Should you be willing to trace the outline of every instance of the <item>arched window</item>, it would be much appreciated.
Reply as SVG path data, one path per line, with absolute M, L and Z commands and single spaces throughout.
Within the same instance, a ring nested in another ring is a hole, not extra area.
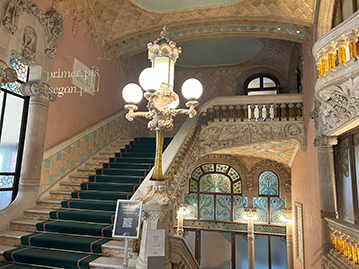
M 265 170 L 259 174 L 258 179 L 258 197 L 253 197 L 253 203 L 257 210 L 257 222 L 276 223 L 281 223 L 283 214 L 280 210 L 285 209 L 285 199 L 279 198 L 279 179 L 277 174 L 269 170 Z
M 20 92 L 20 85 L 28 80 L 28 67 L 16 58 L 10 57 L 9 66 L 16 70 L 18 80 L 11 83 L 2 83 L 0 91 L 0 210 L 6 207 L 9 203 L 15 199 L 18 188 L 18 183 L 20 175 L 23 147 L 25 132 L 29 98 L 24 96 Z
M 184 218 L 191 219 L 219 220 L 226 221 L 243 220 L 244 214 L 244 209 L 247 205 L 247 197 L 242 197 L 242 185 L 240 174 L 232 167 L 226 164 L 210 163 L 199 166 L 193 171 L 190 182 L 190 193 L 185 195 L 185 202 L 187 205 L 187 214 Z
M 244 86 L 245 90 L 246 90 L 248 95 L 261 95 L 274 94 L 278 94 L 279 92 L 279 82 L 277 78 L 270 74 L 260 73 L 262 74 L 257 74 L 250 77 L 245 81 Z

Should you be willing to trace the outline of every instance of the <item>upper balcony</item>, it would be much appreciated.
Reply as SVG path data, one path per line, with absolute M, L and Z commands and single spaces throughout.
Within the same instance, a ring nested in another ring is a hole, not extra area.
M 356 121 L 359 116 L 359 88 L 358 90 L 359 77 L 358 44 L 359 12 L 356 12 L 349 18 L 339 25 L 328 32 L 319 39 L 313 47 L 313 55 L 316 61 L 318 76 L 315 88 L 316 99 L 321 103 L 318 111 L 322 122 L 321 127 L 323 135 L 337 135 L 357 125 Z

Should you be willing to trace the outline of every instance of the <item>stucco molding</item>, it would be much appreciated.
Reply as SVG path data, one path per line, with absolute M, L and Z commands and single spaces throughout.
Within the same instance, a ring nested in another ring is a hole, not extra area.
M 51 86 L 44 82 L 39 82 L 41 83 L 27 83 L 23 85 L 22 86 L 20 89 L 21 93 L 25 96 L 40 96 L 44 97 L 50 101 L 54 101 L 57 97 L 57 94 L 51 90 Z
M 201 129 L 199 140 L 199 150 L 201 155 L 230 147 L 234 147 L 261 142 L 283 140 L 294 139 L 298 142 L 302 151 L 306 151 L 306 140 L 304 123 L 300 121 L 285 121 L 281 122 L 257 122 L 253 123 L 249 122 L 213 122 Z
M 37 18 L 38 21 L 44 28 L 46 36 L 45 55 L 53 59 L 56 55 L 56 51 L 57 47 L 56 43 L 58 38 L 63 34 L 63 22 L 62 17 L 59 12 L 53 9 L 43 14 L 41 10 L 38 6 L 34 5 L 28 0 L 8 0 L 4 1 L 1 7 L 2 15 L 1 25 L 4 30 L 14 35 L 18 29 L 18 21 L 19 17 L 23 14 L 29 14 Z M 34 53 L 33 51 L 28 55 L 29 50 L 24 55 L 25 57 L 30 55 L 33 59 Z
M 314 146 L 318 148 L 325 147 L 331 147 L 337 144 L 338 140 L 337 141 L 337 137 L 333 136 L 318 135 L 314 140 Z

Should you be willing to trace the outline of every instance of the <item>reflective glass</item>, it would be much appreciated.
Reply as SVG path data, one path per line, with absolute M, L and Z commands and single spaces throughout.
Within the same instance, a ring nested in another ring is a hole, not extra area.
M 201 231 L 201 247 L 200 245 L 201 253 L 200 262 L 201 268 L 230 268 L 231 264 L 231 234 L 222 232 L 213 232 Z
M 256 78 L 252 80 L 251 81 L 248 85 L 248 88 L 251 89 L 256 88 L 260 88 L 260 78 Z
M 269 268 L 268 263 L 269 263 L 268 250 L 268 236 L 262 235 L 255 235 L 254 247 L 255 263 L 255 269 L 267 269 Z
M 0 191 L 0 210 L 4 209 L 6 207 L 10 204 L 12 196 L 12 191 Z
M 276 86 L 275 82 L 271 79 L 267 77 L 263 77 L 263 88 L 272 88 L 276 87 Z
M 185 231 L 184 236 L 185 239 L 189 247 L 190 248 L 193 255 L 194 257 L 195 255 L 195 249 L 196 243 L 195 232 L 191 231 Z
M 271 250 L 271 268 L 274 269 L 286 269 L 287 267 L 287 247 L 286 242 L 284 237 L 275 236 L 271 236 L 270 240 Z
M 1 140 L 0 141 L 0 159 L 1 157 L 0 170 L 2 172 L 14 172 L 15 168 L 15 164 L 17 155 L 18 143 L 19 138 L 24 100 L 21 98 L 14 96 L 10 94 L 7 94 L 6 104 L 5 111 Z
M 247 236 L 245 235 L 236 235 L 235 238 L 235 251 L 236 255 L 235 264 L 236 262 L 235 268 L 238 269 L 247 269 L 248 267 L 248 243 Z
M 337 156 L 337 182 L 338 200 L 338 204 L 340 211 L 340 219 L 349 222 L 354 223 L 353 200 L 352 195 L 352 191 L 351 174 L 349 162 L 349 149 L 338 151 Z

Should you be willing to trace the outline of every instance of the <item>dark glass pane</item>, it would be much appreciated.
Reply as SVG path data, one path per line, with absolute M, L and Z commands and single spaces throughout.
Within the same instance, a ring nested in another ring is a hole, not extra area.
M 274 269 L 286 269 L 287 267 L 287 247 L 286 242 L 284 237 L 275 236 L 271 236 L 271 243 L 270 241 L 271 249 L 271 268 Z
M 184 236 L 185 239 L 188 245 L 192 252 L 193 256 L 195 256 L 195 247 L 196 245 L 195 232 L 191 231 L 185 231 Z
M 245 235 L 236 235 L 235 238 L 235 246 L 236 252 L 235 250 L 236 256 L 236 260 L 235 258 L 236 263 L 235 268 L 238 269 L 247 269 L 248 267 L 248 243 L 247 236 Z
M 258 269 L 267 269 L 269 268 L 268 263 L 269 263 L 268 250 L 268 236 L 262 235 L 255 235 L 254 246 L 255 254 L 255 268 Z
M 12 196 L 12 191 L 0 191 L 0 210 L 4 209 L 6 207 L 10 204 Z

